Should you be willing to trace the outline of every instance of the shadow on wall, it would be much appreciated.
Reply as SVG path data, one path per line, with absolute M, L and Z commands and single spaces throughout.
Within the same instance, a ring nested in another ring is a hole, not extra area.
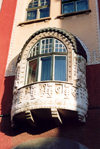
M 38 126 L 36 127 L 33 129 L 34 128 L 29 128 L 28 124 L 26 123 L 22 123 L 22 126 L 21 123 L 18 127 L 14 128 L 11 127 L 11 117 L 10 112 L 11 114 L 11 108 L 13 96 L 13 88 L 15 77 L 16 76 L 10 76 L 5 78 L 4 87 L 4 92 L 1 105 L 1 116 L 2 118 L 0 127 L 0 131 L 4 133 L 8 136 L 15 136 L 24 132 L 28 132 L 30 134 L 40 134 L 49 130 L 57 126 L 55 124 L 53 121 L 49 121 L 44 123 L 40 122 L 40 125 L 36 125 Z
M 42 123 L 33 129 L 34 128 L 30 129 L 28 125 L 24 123 L 20 126 L 19 126 L 16 128 L 12 128 L 11 125 L 11 117 L 10 112 L 11 114 L 11 108 L 13 96 L 13 88 L 14 84 L 15 76 L 7 76 L 6 78 L 5 76 L 4 87 L 4 91 L 2 99 L 1 108 L 1 116 L 2 118 L 0 127 L 0 131 L 4 133 L 8 136 L 15 136 L 24 132 L 28 132 L 30 134 L 39 134 L 49 130 L 55 127 L 56 127 L 54 123 L 50 121 L 46 123 L 46 121 L 43 125 Z M 12 70 L 12 66 L 16 65 L 17 57 L 19 56 L 16 56 L 10 63 L 7 69 L 7 72 L 11 73 L 9 72 Z
M 13 96 L 13 89 L 15 77 L 14 73 L 15 75 L 16 61 L 17 63 L 18 54 L 9 64 L 7 68 L 6 73 L 7 76 L 5 76 L 4 85 L 4 93 L 3 94 L 1 106 L 1 110 L 2 116 L 6 117 L 10 115 L 12 102 Z
M 80 109 L 81 106 L 81 111 L 83 110 L 83 112 L 78 111 L 80 113 L 78 113 L 80 117 L 79 118 L 83 119 L 85 117 L 85 113 L 87 112 L 86 106 L 86 111 L 84 111 L 83 108 L 84 110 L 83 106 L 85 106 L 83 102 L 80 102 L 80 92 L 82 95 L 81 97 L 83 101 L 86 92 L 83 90 L 86 88 L 86 84 L 83 81 L 85 77 L 85 68 L 84 70 L 85 64 L 85 59 L 83 58 L 84 56 L 84 50 L 82 46 L 81 46 L 82 48 L 79 47 L 79 43 L 77 47 L 74 45 L 74 41 L 72 45 L 71 43 L 71 39 L 75 38 L 75 37 L 71 35 L 64 32 L 58 29 L 53 28 L 55 29 L 50 28 L 52 29 L 45 29 L 49 32 L 47 33 L 51 32 L 53 35 L 53 32 L 60 32 L 59 34 L 63 36 L 64 35 L 68 36 L 68 39 L 70 42 L 71 47 L 75 47 L 74 46 L 77 48 L 75 49 L 77 53 L 78 54 L 74 53 L 74 64 L 73 64 L 75 68 L 74 77 L 75 75 L 74 81 L 74 85 L 78 87 L 79 86 L 81 87 L 77 88 L 74 87 L 70 84 L 65 84 L 68 86 L 65 86 L 64 91 L 65 89 L 64 95 L 62 94 L 62 91 L 60 91 L 62 89 L 62 84 L 56 84 L 55 87 L 55 93 L 57 101 L 57 102 L 59 105 L 58 100 L 59 99 L 58 95 L 61 96 L 62 96 L 63 95 L 63 107 L 64 105 L 64 101 L 68 107 L 69 104 L 71 111 L 73 108 L 77 111 L 77 107 Z M 13 96 L 12 93 L 13 88 L 13 84 L 14 78 L 12 77 L 7 77 L 5 81 L 5 89 L 3 98 L 2 103 L 2 113 L 5 114 L 9 114 L 11 109 L 11 104 Z M 10 69 L 11 67 L 12 69 L 12 64 L 15 64 L 17 57 L 15 57 L 9 65 L 8 68 L 9 71 Z M 68 63 L 70 67 L 69 68 L 69 73 L 68 71 L 69 76 L 68 76 L 70 79 L 71 75 L 70 71 L 71 65 L 71 56 L 69 56 L 69 63 Z M 68 45 L 65 46 L 68 47 L 68 50 L 71 55 L 70 51 L 71 51 Z M 65 112 L 65 117 L 69 116 L 68 115 L 68 112 Z M 32 99 L 28 98 L 30 103 L 31 103 Z M 39 106 L 41 102 L 40 103 L 38 99 L 37 99 Z M 64 112 L 60 110 L 62 115 L 63 115 Z M 54 99 L 53 95 L 51 99 L 49 99 L 49 100 Z M 71 99 L 71 101 L 70 100 L 66 100 L 66 102 L 64 99 Z M 75 44 L 80 41 L 78 41 L 74 39 L 76 41 Z M 14 108 L 16 111 L 16 105 L 13 106 L 15 106 Z M 47 89 L 45 87 L 45 94 Z M 42 32 L 45 32 L 45 30 L 42 30 Z M 54 100 L 53 100 L 53 104 L 55 104 Z M 62 108 L 60 107 L 60 105 L 58 109 Z M 62 104 L 62 101 L 59 103 Z M 36 104 L 33 101 L 34 105 Z M 22 105 L 24 104 L 22 101 Z M 70 101 L 72 104 L 71 106 Z M 67 41 L 66 44 L 68 44 Z M 11 91 L 10 89 L 11 86 Z M 25 100 L 26 102 L 26 97 Z M 32 36 L 31 38 L 33 38 Z M 6 103 L 8 102 L 8 104 Z M 54 110 L 53 112 L 55 112 Z M 26 68 L 26 65 L 25 66 Z M 60 90 L 59 89 L 60 87 Z M 19 92 L 19 89 L 18 90 Z M 34 93 L 34 90 L 33 91 Z M 28 95 L 28 92 L 27 93 Z M 59 95 L 58 93 L 59 92 Z M 7 107 L 6 105 L 7 104 Z
M 8 135 L 8 136 L 12 136 L 13 135 L 13 131 L 12 131 L 10 118 L 11 108 L 13 96 L 13 89 L 15 77 L 13 74 L 13 76 L 9 76 L 5 77 L 4 84 L 4 88 L 2 100 L 1 105 L 1 116 L 2 118 L 0 127 L 0 131 Z M 18 56 L 16 56 L 10 63 L 7 69 L 7 71 L 9 74 L 12 69 L 12 65 L 16 65 L 16 61 Z
M 69 140 L 64 138 L 59 138 L 54 137 L 50 138 L 40 138 L 33 141 L 33 140 L 28 141 L 12 149 L 88 149 L 88 148 L 82 145 L 77 142 Z
M 13 92 L 14 77 L 15 78 L 14 76 L 10 77 L 6 77 L 5 79 L 4 86 L 4 92 L 1 105 L 1 109 L 2 115 L 1 114 L 2 118 L 1 125 L 0 129 L 1 127 L 1 132 L 3 132 L 9 135 L 10 131 L 11 133 L 10 124 L 10 114 L 12 101 L 13 95 L 12 91 Z
M 14 57 L 7 67 L 6 74 L 8 76 L 14 76 L 15 75 L 15 71 L 16 67 L 19 54 L 15 57 Z
M 1 108 L 1 116 L 2 118 L 0 127 L 0 131 L 4 133 L 8 136 L 15 136 L 24 132 L 28 132 L 30 134 L 39 134 L 49 130 L 55 127 L 56 127 L 56 126 L 53 121 L 51 123 L 51 121 L 43 123 L 40 122 L 40 125 L 39 125 L 33 129 L 29 128 L 28 124 L 26 123 L 22 123 L 22 125 L 15 128 L 12 128 L 11 125 L 11 110 L 13 95 L 13 89 L 15 77 L 13 74 L 13 76 L 9 76 L 5 77 L 4 86 L 4 91 L 2 99 Z M 16 56 L 10 63 L 7 69 L 7 73 L 10 74 L 11 74 L 12 68 L 13 65 L 13 68 L 16 64 L 18 56 Z

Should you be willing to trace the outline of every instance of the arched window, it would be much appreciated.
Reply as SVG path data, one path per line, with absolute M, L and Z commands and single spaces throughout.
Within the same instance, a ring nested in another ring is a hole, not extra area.
M 40 40 L 31 48 L 31 49 L 28 56 L 27 61 L 28 61 L 27 74 L 27 78 L 26 80 L 27 84 L 30 84 L 37 81 L 48 81 L 52 80 L 59 81 L 66 81 L 67 79 L 67 50 L 64 44 L 59 40 L 55 38 L 44 38 Z
M 49 15 L 49 0 L 33 0 L 29 3 L 27 11 L 27 20 L 39 19 L 42 18 L 50 16 Z

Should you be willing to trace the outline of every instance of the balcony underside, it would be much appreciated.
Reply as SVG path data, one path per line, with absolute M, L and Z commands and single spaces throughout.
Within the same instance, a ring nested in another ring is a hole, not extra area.
M 62 109 L 50 108 L 46 108 L 48 109 L 40 109 L 28 110 L 24 112 L 22 112 L 18 114 L 16 114 L 13 118 L 13 124 L 22 124 L 20 123 L 24 124 L 25 123 L 31 126 L 32 127 L 38 126 L 38 125 L 50 122 L 52 123 L 52 122 L 56 124 L 56 125 L 60 125 L 65 123 L 68 122 L 74 121 L 77 122 L 85 122 L 85 117 L 81 115 L 78 114 L 77 111 L 74 111 Z
M 87 90 L 83 88 L 79 87 L 75 88 L 72 84 L 56 82 L 47 83 L 42 83 L 32 84 L 28 86 L 24 86 L 24 87 L 19 89 L 14 96 L 14 97 L 11 114 L 12 118 L 12 120 L 18 120 L 23 121 L 27 119 L 27 120 L 33 122 L 31 123 L 35 123 L 37 121 L 44 120 L 48 120 L 46 121 L 53 119 L 58 123 L 62 123 L 69 118 L 73 118 L 84 122 L 87 111 L 88 106 L 87 97 Z

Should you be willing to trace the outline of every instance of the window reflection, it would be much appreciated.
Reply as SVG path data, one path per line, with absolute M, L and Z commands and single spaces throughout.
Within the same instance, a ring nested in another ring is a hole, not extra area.
M 36 19 L 47 17 L 49 16 L 49 0 L 32 0 L 28 7 L 27 12 L 27 20 L 31 20 Z
M 60 40 L 53 38 L 44 38 L 40 40 L 30 49 L 30 51 L 28 57 L 28 63 L 27 70 L 28 68 L 27 80 L 27 84 L 29 84 L 38 81 L 46 81 L 51 80 L 62 81 L 66 81 L 67 79 L 67 72 L 66 74 L 67 66 L 66 64 L 67 60 L 67 50 L 65 46 Z
M 29 61 L 29 65 L 28 78 L 28 82 L 27 83 L 29 84 L 36 81 L 36 77 L 37 63 L 37 59 L 36 59 L 32 61 Z
M 86 10 L 88 9 L 88 0 L 71 0 L 73 1 L 67 0 L 62 0 L 62 14 L 76 12 Z

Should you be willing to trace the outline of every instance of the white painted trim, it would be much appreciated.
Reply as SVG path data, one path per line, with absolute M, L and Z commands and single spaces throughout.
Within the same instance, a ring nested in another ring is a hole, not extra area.
M 41 61 L 41 57 L 39 57 L 38 62 L 38 75 L 37 80 L 40 81 L 41 79 L 41 68 L 42 62 Z

